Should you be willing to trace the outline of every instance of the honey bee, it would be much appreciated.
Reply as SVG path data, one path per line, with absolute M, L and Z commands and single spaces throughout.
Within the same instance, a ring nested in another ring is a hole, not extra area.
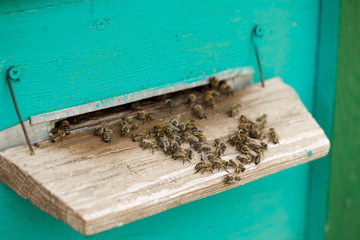
M 268 147 L 267 144 L 257 139 L 253 139 L 251 138 L 248 142 L 247 144 L 250 145 L 248 146 L 254 149 L 258 149 L 267 150 Z
M 261 130 L 260 132 L 260 130 L 255 128 L 255 125 L 252 125 L 254 126 L 250 129 L 249 134 L 249 136 L 252 138 L 258 139 L 262 139 L 263 138 L 263 134 Z
M 269 137 L 269 141 L 271 141 L 275 144 L 278 144 L 279 142 L 279 137 L 277 133 L 274 128 L 270 128 L 268 132 Z
M 218 154 L 219 156 L 223 155 L 227 147 L 226 146 L 225 142 L 219 138 L 218 138 L 216 139 L 215 140 L 215 146 L 217 149 Z
M 60 129 L 58 129 L 56 133 L 53 136 L 52 134 L 51 141 L 54 143 L 65 138 L 66 134 L 64 130 Z
M 187 158 L 191 160 L 192 158 L 192 150 L 190 149 L 185 149 L 184 152 L 185 150 L 185 154 Z
M 207 143 L 207 140 L 205 136 L 202 132 L 203 131 L 198 130 L 197 131 L 193 131 L 193 135 L 197 137 L 198 138 L 200 142 Z
M 68 135 L 71 133 L 70 125 L 68 121 L 67 120 L 63 120 L 61 123 L 60 128 L 63 129 L 67 136 Z
M 235 175 L 231 174 L 229 174 L 225 176 L 224 181 L 225 183 L 230 184 L 231 184 L 241 181 L 241 180 L 240 176 Z
M 251 163 L 251 160 L 248 155 L 240 154 L 235 158 L 240 161 L 240 163 L 244 164 L 248 164 Z
M 170 122 L 173 126 L 178 127 L 180 118 L 180 114 L 178 114 L 175 118 L 170 121 Z
M 206 106 L 213 108 L 214 108 L 216 102 L 213 96 L 211 95 L 206 95 L 205 98 L 205 102 Z
M 144 111 L 139 112 L 136 116 L 136 119 L 141 120 L 143 120 L 143 122 L 148 121 L 153 121 L 154 119 L 153 113 L 152 115 L 151 113 Z
M 197 100 L 197 99 L 196 95 L 192 93 L 193 94 L 189 94 L 186 101 L 188 105 L 189 104 L 191 107 L 191 104 L 195 103 Z
M 254 126 L 255 126 L 253 122 L 242 122 L 244 123 L 240 123 L 238 126 L 238 129 L 241 130 L 243 130 L 247 132 L 252 131 L 250 130 L 255 129 Z
M 201 152 L 201 150 L 204 144 L 203 142 L 198 142 L 196 143 L 192 146 L 194 149 L 195 150 L 198 152 Z
M 222 159 L 218 157 L 219 158 L 215 158 L 212 162 L 213 164 L 213 168 L 216 169 L 220 170 L 222 168 L 226 171 L 228 172 L 227 166 L 228 168 L 228 163 L 227 161 Z
M 127 123 L 123 124 L 125 125 L 122 125 L 121 132 L 121 136 L 125 136 L 129 134 L 131 129 L 131 125 Z
M 135 130 L 139 128 L 139 126 L 138 121 L 134 120 L 133 121 L 131 125 L 131 130 Z
M 259 130 L 263 130 L 267 123 L 267 116 L 268 115 L 264 114 L 263 115 L 257 118 L 256 119 L 256 125 Z
M 170 145 L 166 145 L 163 149 L 164 153 L 170 155 L 173 153 L 172 150 L 171 146 Z
M 201 151 L 205 153 L 210 153 L 212 151 L 211 146 L 207 145 L 208 144 L 203 144 L 201 148 Z
M 140 143 L 140 147 L 142 147 L 144 149 L 151 148 L 152 150 L 153 153 L 153 149 L 157 149 L 158 147 L 154 142 L 146 141 L 144 138 Z
M 171 148 L 172 153 L 174 153 L 180 150 L 180 145 L 177 141 L 173 140 L 172 140 L 170 141 L 169 141 Z
M 173 100 L 171 99 L 166 99 L 165 101 L 165 105 L 171 109 L 173 109 L 175 106 L 175 104 Z
M 206 91 L 205 95 L 209 95 L 215 98 L 217 98 L 221 96 L 221 95 L 218 91 L 214 90 L 210 90 Z
M 179 122 L 179 124 L 177 126 L 180 131 L 184 131 L 186 128 L 186 124 L 183 122 Z
M 138 133 L 132 136 L 132 141 L 140 141 L 144 139 L 145 138 L 149 138 L 150 134 L 150 132 L 146 130 L 143 131 Z
M 191 147 L 195 145 L 199 142 L 199 140 L 196 136 L 192 135 L 189 135 L 186 139 L 190 144 Z
M 132 124 L 134 120 L 132 118 L 128 117 L 124 117 L 123 122 L 130 124 Z
M 97 127 L 94 131 L 94 136 L 101 136 L 103 134 L 106 127 L 106 124 L 102 124 L 102 125 Z
M 247 146 L 245 145 L 244 145 L 239 149 L 241 152 L 242 153 L 248 155 L 253 159 L 255 159 L 258 155 L 258 154 Z
M 157 144 L 160 148 L 164 149 L 165 147 L 169 145 L 167 141 L 164 137 L 157 137 Z
M 215 76 L 211 76 L 209 79 L 209 80 L 211 87 L 216 88 L 218 88 L 219 84 L 219 79 Z
M 259 154 L 255 157 L 254 162 L 256 165 L 260 163 L 261 161 L 261 155 Z
M 206 171 L 211 171 L 209 172 L 213 173 L 213 164 L 210 162 L 203 161 L 201 162 L 200 162 L 195 165 L 195 168 L 196 172 L 194 173 L 197 173 L 202 170 L 202 174 Z
M 196 116 L 200 119 L 207 118 L 203 110 L 202 106 L 198 104 L 199 105 L 195 105 L 194 108 L 194 112 Z
M 245 172 L 243 171 L 245 171 L 245 167 L 240 163 L 237 163 L 231 159 L 230 158 L 228 165 L 230 167 L 234 167 L 235 169 L 235 173 Z
M 196 122 L 197 121 L 191 120 L 190 121 L 186 123 L 186 129 L 191 131 L 199 129 L 198 128 L 198 126 Z
M 221 94 L 227 96 L 225 97 L 230 97 L 228 96 L 233 95 L 233 88 L 229 85 L 225 84 L 227 83 L 222 83 L 221 85 L 220 83 L 219 90 Z
M 103 139 L 105 143 L 110 143 L 111 141 L 111 137 L 113 133 L 112 129 L 111 129 L 107 127 L 106 127 L 104 131 L 103 138 Z
M 164 137 L 165 135 L 164 129 L 164 125 L 160 123 L 159 123 L 155 125 L 153 129 L 154 134 L 155 132 L 156 137 Z
M 183 160 L 183 164 L 184 164 L 186 160 L 187 161 L 191 162 L 191 159 L 189 157 L 189 152 L 181 150 L 181 151 L 174 152 L 172 155 L 172 158 L 175 159 L 179 159 Z M 191 154 L 190 155 L 191 157 Z
M 252 121 L 244 115 L 241 115 L 239 121 L 241 123 L 247 123 L 254 124 L 254 122 Z
M 227 112 L 228 112 L 229 116 L 232 117 L 238 112 L 240 111 L 240 106 L 241 108 L 240 104 L 235 104 L 229 108 Z

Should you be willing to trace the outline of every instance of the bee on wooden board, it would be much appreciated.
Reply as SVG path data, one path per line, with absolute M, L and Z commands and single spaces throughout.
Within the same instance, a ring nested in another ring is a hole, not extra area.
M 274 144 L 278 144 L 279 142 L 279 137 L 277 133 L 274 128 L 270 128 L 268 132 L 269 137 L 269 141 L 273 142 Z
M 251 159 L 248 155 L 240 154 L 235 158 L 241 162 L 239 163 L 246 164 L 250 164 L 252 160 Z
M 242 123 L 247 123 L 254 124 L 254 122 L 249 119 L 249 118 L 244 115 L 241 115 L 239 119 L 239 122 Z
M 103 134 L 103 141 L 106 143 L 110 143 L 111 141 L 111 137 L 113 133 L 113 130 L 107 127 L 106 127 Z
M 240 176 L 231 174 L 227 174 L 224 178 L 224 182 L 228 184 L 231 184 L 241 181 L 241 180 Z
M 151 113 L 144 111 L 139 112 L 136 116 L 136 119 L 141 120 L 144 122 L 147 121 L 153 121 L 154 119 L 153 113 L 152 115 Z
M 166 99 L 165 102 L 165 104 L 168 108 L 173 109 L 175 106 L 175 104 L 173 100 L 171 99 Z
M 198 104 L 194 106 L 194 112 L 196 116 L 200 119 L 207 118 L 201 105 L 199 104 Z
M 215 98 L 219 98 L 221 96 L 220 92 L 219 92 L 215 90 L 210 90 L 206 91 L 205 95 L 209 95 Z
M 234 91 L 232 87 L 229 85 L 228 85 L 224 82 L 220 84 L 219 89 L 219 90 L 221 94 L 227 96 L 225 97 L 230 97 L 228 96 L 233 95 L 233 91 Z
M 141 148 L 146 149 L 151 148 L 152 150 L 153 153 L 153 149 L 157 149 L 158 147 L 155 142 L 146 141 L 144 138 L 140 143 L 140 147 L 143 147 Z
M 197 173 L 202 170 L 202 174 L 206 171 L 211 171 L 209 172 L 213 173 L 213 164 L 211 162 L 207 162 L 204 161 L 200 162 L 195 165 L 195 168 L 196 172 L 194 173 Z
M 186 124 L 183 122 L 179 122 L 177 126 L 178 128 L 182 133 L 183 130 L 184 132 L 186 128 Z
M 175 127 L 179 127 L 178 126 L 180 122 L 180 114 L 179 114 L 175 116 L 176 117 L 169 122 Z
M 245 167 L 240 163 L 236 163 L 234 160 L 230 159 L 228 165 L 230 167 L 234 167 L 235 169 L 235 173 L 245 172 L 243 171 L 245 171 Z
M 260 130 L 262 131 L 265 127 L 267 123 L 267 115 L 265 114 L 261 115 L 260 117 L 256 118 L 256 127 Z
M 58 129 L 56 133 L 52 135 L 51 140 L 53 143 L 58 142 L 58 141 L 63 139 L 64 137 L 65 139 L 66 134 L 64 130 L 60 129 Z
M 193 94 L 189 94 L 186 101 L 189 106 L 190 106 L 194 103 L 196 103 L 197 99 L 196 95 L 192 93 Z
M 232 117 L 237 114 L 240 110 L 240 106 L 241 108 L 240 104 L 235 104 L 233 105 L 229 108 L 227 112 L 230 117 Z
M 70 125 L 68 121 L 67 120 L 63 120 L 61 123 L 60 128 L 64 130 L 67 136 L 68 135 L 71 133 Z
M 121 136 L 125 136 L 129 134 L 131 129 L 131 125 L 127 123 L 126 123 L 122 125 L 121 132 Z
M 150 132 L 146 130 L 143 131 L 138 133 L 132 136 L 132 141 L 140 141 L 144 139 L 145 138 L 149 138 L 150 134 Z
M 226 146 L 225 142 L 219 138 L 215 139 L 215 144 L 214 144 L 217 149 L 217 150 L 219 156 L 223 155 L 227 147 Z
M 196 122 L 197 121 L 191 120 L 186 123 L 186 128 L 187 130 L 191 130 L 191 131 L 199 129 L 198 128 L 198 126 Z
M 213 164 L 213 168 L 216 169 L 220 170 L 222 168 L 226 171 L 228 172 L 227 166 L 228 168 L 228 163 L 227 161 L 222 159 L 218 157 L 219 158 L 215 158 L 212 162 Z
M 189 152 L 187 152 L 183 150 L 182 150 L 180 151 L 179 151 L 172 153 L 172 158 L 175 159 L 179 159 L 183 160 L 183 165 L 185 162 L 186 161 L 192 162 L 191 161 L 191 159 L 189 157 Z
M 105 124 L 103 124 L 95 128 L 94 132 L 94 136 L 102 136 L 107 125 Z
M 214 97 L 211 95 L 206 95 L 205 98 L 205 104 L 207 107 L 211 107 L 213 109 L 215 105 L 216 102 Z
M 211 87 L 216 88 L 220 87 L 219 86 L 219 82 L 220 83 L 218 78 L 216 76 L 212 76 L 209 78 L 209 82 L 211 86 Z

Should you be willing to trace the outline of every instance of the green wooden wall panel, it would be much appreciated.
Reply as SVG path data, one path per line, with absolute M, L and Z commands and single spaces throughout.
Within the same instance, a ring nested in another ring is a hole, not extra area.
M 311 111 L 314 106 L 319 10 L 319 1 L 229 1 L 167 1 L 163 0 L 149 1 L 52 1 L 39 0 L 35 1 L 0 1 L 0 26 L 2 30 L 0 37 L 0 71 L 4 78 L 6 68 L 13 64 L 19 64 L 22 71 L 22 80 L 14 85 L 23 117 L 73 106 L 146 88 L 166 86 L 184 81 L 194 81 L 207 75 L 233 67 L 250 65 L 257 69 L 256 60 L 250 38 L 251 28 L 258 23 L 264 24 L 265 36 L 258 42 L 265 78 L 280 76 L 296 89 L 305 105 Z M 157 215 L 87 238 L 100 239 L 181 239 L 185 238 L 214 239 L 304 239 L 306 234 L 307 211 L 309 204 L 309 164 L 305 164 L 220 194 L 178 207 Z M 86 238 L 18 196 L 9 188 L 0 183 L 0 239 L 47 239 L 51 236 L 55 239 L 81 239 Z M 16 124 L 17 120 L 5 81 L 0 81 L 0 125 L 0 130 Z M 109 24 L 100 32 L 95 25 L 99 18 L 106 18 Z M 258 74 L 254 77 L 259 80 Z
M 258 23 L 264 24 L 266 37 L 260 41 L 260 53 L 263 61 L 265 78 L 280 75 L 298 87 L 313 91 L 313 81 L 294 81 L 301 71 L 304 78 L 312 78 L 315 65 L 314 53 L 316 44 L 317 1 L 302 1 L 269 3 L 265 1 L 209 1 L 205 4 L 201 1 L 135 1 L 82 1 L 75 4 L 59 4 L 41 8 L 40 2 L 47 6 L 47 2 L 43 0 L 33 4 L 22 11 L 18 9 L 19 1 L 13 2 L 13 8 L 5 1 L 0 2 L 0 27 L 2 31 L 0 38 L 0 67 L 2 77 L 10 65 L 19 65 L 22 71 L 21 81 L 13 84 L 24 120 L 38 114 L 70 107 L 127 93 L 155 87 L 163 87 L 185 81 L 193 81 L 216 72 L 239 66 L 257 66 L 250 38 L 250 33 L 253 26 Z M 18 123 L 13 109 L 8 110 L 8 106 L 12 106 L 10 94 L 5 81 L 0 81 L 0 115 L 5 116 L 0 119 L 0 130 Z M 105 29 L 96 25 L 99 19 L 105 19 Z M 308 106 L 313 103 L 304 98 Z M 304 65 L 303 60 L 309 61 Z
M 328 138 L 332 139 L 336 82 L 338 46 L 340 0 L 320 0 L 320 15 L 318 45 L 317 70 L 315 85 L 314 106 L 314 117 L 325 132 Z M 325 228 L 327 217 L 330 170 L 330 153 L 329 155 L 310 164 L 310 179 L 309 181 L 310 189 L 307 228 L 307 239 L 325 239 Z
M 326 239 L 330 240 L 335 239 L 360 239 L 360 231 L 359 227 L 360 219 L 360 126 L 360 97 L 359 93 L 360 87 L 360 70 L 359 66 L 360 58 L 360 45 L 358 44 L 360 35 L 360 3 L 357 1 L 341 0 L 339 47 L 339 51 L 335 113 L 333 143 L 331 159 L 331 172 L 327 229 Z

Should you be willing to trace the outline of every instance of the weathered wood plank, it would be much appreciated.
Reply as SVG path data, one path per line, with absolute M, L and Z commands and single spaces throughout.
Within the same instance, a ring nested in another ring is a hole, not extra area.
M 160 152 L 153 152 L 140 149 L 137 143 L 119 137 L 119 126 L 112 126 L 115 133 L 111 144 L 104 144 L 89 131 L 72 135 L 63 142 L 56 144 L 42 142 L 36 150 L 36 155 L 32 157 L 28 155 L 26 146 L 22 146 L 0 152 L 0 179 L 22 196 L 29 199 L 36 205 L 85 234 L 92 234 L 142 218 L 188 202 L 226 190 L 238 185 L 227 185 L 223 183 L 224 172 L 194 174 L 194 166 L 199 159 L 195 158 L 192 163 L 183 163 L 172 159 Z M 235 95 L 218 104 L 214 110 L 207 112 L 209 120 L 200 120 L 199 126 L 210 140 L 216 137 L 223 137 L 233 132 L 237 125 L 237 120 L 225 116 L 224 109 L 234 102 L 239 102 L 243 105 L 241 113 L 254 118 L 262 113 L 268 113 L 269 126 L 275 127 L 281 138 L 280 145 L 270 145 L 261 164 L 247 166 L 247 170 L 241 175 L 242 181 L 238 184 L 244 184 L 299 164 L 313 160 L 326 155 L 329 149 L 329 142 L 324 133 L 303 105 L 294 90 L 279 79 L 275 78 L 267 81 L 266 88 L 261 88 L 258 83 L 236 91 Z M 192 112 L 183 105 L 173 112 L 164 111 L 157 115 L 157 120 L 165 119 L 179 112 L 186 118 L 192 118 Z M 236 151 L 230 148 L 225 153 L 225 159 L 236 157 Z

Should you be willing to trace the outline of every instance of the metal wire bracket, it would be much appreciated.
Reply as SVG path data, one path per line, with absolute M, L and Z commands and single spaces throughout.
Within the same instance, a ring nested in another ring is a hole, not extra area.
M 30 142 L 26 129 L 20 114 L 19 109 L 17 105 L 13 89 L 10 80 L 14 80 L 19 81 L 20 79 L 20 71 L 17 67 L 13 66 L 7 70 L 7 80 L 11 94 L 16 111 L 21 125 L 27 142 L 31 155 L 34 155 L 35 153 Z
M 253 28 L 251 38 L 253 44 L 254 44 L 256 56 L 261 79 L 262 87 L 265 87 L 263 74 L 262 70 L 261 65 L 259 54 L 256 39 L 256 37 L 261 37 L 263 34 L 263 28 L 258 24 Z

